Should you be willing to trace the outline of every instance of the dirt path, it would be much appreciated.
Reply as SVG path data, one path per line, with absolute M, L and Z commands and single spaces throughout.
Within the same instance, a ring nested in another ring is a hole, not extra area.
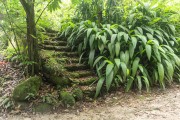
M 13 115 L 4 116 L 0 117 L 0 120 L 180 120 L 180 89 L 178 85 L 175 86 L 163 92 L 156 90 L 156 93 L 147 94 L 139 95 L 141 94 L 130 93 L 126 94 L 122 93 L 121 92 L 109 95 L 109 98 L 106 99 L 104 104 L 103 102 L 100 106 L 94 107 L 88 107 L 81 112 L 78 111 L 80 110 L 68 111 L 58 114 L 47 114 L 41 115 L 43 114 L 31 115 L 26 115 L 28 114 L 21 115 L 11 116 Z M 98 103 L 92 103 L 93 105 L 95 104 L 96 105 Z

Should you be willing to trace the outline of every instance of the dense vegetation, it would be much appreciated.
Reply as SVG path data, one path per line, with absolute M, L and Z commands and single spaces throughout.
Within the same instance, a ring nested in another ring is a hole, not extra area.
M 108 92 L 113 87 L 123 87 L 127 92 L 132 88 L 137 88 L 140 92 L 144 87 L 148 92 L 152 86 L 159 86 L 163 89 L 174 81 L 180 82 L 179 65 L 180 67 L 180 48 L 179 44 L 180 38 L 180 16 L 178 8 L 180 6 L 178 0 L 170 1 L 168 0 L 164 1 L 152 0 L 154 1 L 114 0 L 74 0 L 70 1 L 48 0 L 44 1 L 38 0 L 35 2 L 32 0 L 28 3 L 23 0 L 9 0 L 5 1 L 1 0 L 0 5 L 2 9 L 0 13 L 0 36 L 1 34 L 0 44 L 8 60 L 15 62 L 26 71 L 26 75 L 32 76 L 39 73 L 38 68 L 38 43 L 41 43 L 49 37 L 44 33 L 53 29 L 59 32 L 59 37 L 67 40 L 68 44 L 73 50 L 78 51 L 80 58 L 80 62 L 84 58 L 88 58 L 87 62 L 91 68 L 95 70 L 99 78 L 97 82 L 96 93 L 95 97 L 97 97 L 104 86 Z
M 123 85 L 128 92 L 132 86 L 137 87 L 140 91 L 144 86 L 148 92 L 151 86 L 159 84 L 162 89 L 165 89 L 165 84 L 170 84 L 173 80 L 176 75 L 177 82 L 179 78 L 179 70 L 180 60 L 177 54 L 179 45 L 177 39 L 179 39 L 176 30 L 178 27 L 175 30 L 175 25 L 177 25 L 178 21 L 172 17 L 178 14 L 170 9 L 164 8 L 162 3 L 136 2 L 128 6 L 121 6 L 120 3 L 114 1 L 113 0 L 111 4 L 107 2 L 105 5 L 105 9 L 99 10 L 105 15 L 101 14 L 100 18 L 98 18 L 99 12 L 96 12 L 97 19 L 93 19 L 94 13 L 90 13 L 82 14 L 82 20 L 86 20 L 76 24 L 71 24 L 63 33 L 67 39 L 70 46 L 78 50 L 81 55 L 82 56 L 90 58 L 88 62 L 91 67 L 95 68 L 100 79 L 99 80 L 97 85 L 97 89 L 96 96 L 99 94 L 101 87 L 105 84 L 107 91 L 109 90 L 112 85 L 117 86 Z M 87 7 L 83 1 L 80 5 L 81 8 L 80 11 L 84 12 L 81 6 Z M 95 2 L 93 0 L 89 7 L 93 6 Z M 95 8 L 102 8 L 95 4 Z M 91 21 L 86 19 L 91 17 Z M 112 3 L 114 7 L 112 10 Z

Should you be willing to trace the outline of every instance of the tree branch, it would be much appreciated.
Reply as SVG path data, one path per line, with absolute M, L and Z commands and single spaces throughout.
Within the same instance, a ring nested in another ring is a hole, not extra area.
M 49 1 L 48 3 L 43 10 L 39 16 L 35 24 L 36 26 L 38 22 L 46 8 L 48 7 L 53 0 Z
M 30 12 L 29 11 L 29 8 L 28 10 L 29 6 L 28 3 L 24 0 L 20 0 L 21 3 L 26 13 Z

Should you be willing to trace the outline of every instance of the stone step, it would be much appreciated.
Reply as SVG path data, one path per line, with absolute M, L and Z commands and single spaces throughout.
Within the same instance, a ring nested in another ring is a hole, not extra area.
M 55 54 L 54 55 L 58 57 L 78 57 L 79 56 L 77 52 L 55 52 Z
M 60 63 L 72 64 L 73 63 L 79 63 L 79 58 L 77 57 L 64 57 L 62 58 L 57 58 L 56 60 Z
M 80 78 L 87 77 L 95 75 L 95 73 L 90 70 L 77 70 L 79 71 L 75 71 L 64 73 L 71 78 Z
M 59 37 L 55 37 L 51 40 L 56 41 L 66 41 L 67 43 L 67 39 Z
M 61 46 L 66 46 L 67 44 L 67 42 L 65 41 L 55 41 L 45 40 L 44 43 L 46 45 Z
M 57 33 L 44 33 L 50 37 L 56 37 L 57 35 Z
M 67 66 L 66 64 L 64 68 L 68 70 L 69 71 L 83 70 L 85 70 L 89 69 L 89 66 L 81 64 L 67 64 Z
M 64 51 L 68 52 L 71 51 L 71 48 L 66 46 L 60 46 L 46 45 L 42 45 L 42 48 L 46 50 L 51 50 L 60 51 Z
M 55 51 L 59 51 L 70 52 L 71 50 L 71 48 L 67 46 L 54 46 L 55 50 Z
M 94 75 L 90 75 L 92 76 L 88 76 L 79 78 L 69 78 L 71 82 L 72 80 L 72 84 L 73 83 L 80 85 L 90 85 L 99 79 L 98 78 L 98 77 Z

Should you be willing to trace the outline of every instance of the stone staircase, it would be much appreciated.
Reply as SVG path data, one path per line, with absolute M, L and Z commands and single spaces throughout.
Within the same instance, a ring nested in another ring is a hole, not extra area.
M 67 41 L 63 39 L 56 37 L 56 34 L 50 33 L 48 34 L 49 38 L 49 39 L 44 41 L 43 44 L 40 44 L 40 49 L 41 47 L 40 54 L 41 61 L 42 67 L 42 72 L 45 79 L 49 82 L 60 87 L 60 89 L 66 90 L 71 92 L 74 88 L 78 88 L 82 90 L 84 94 L 90 97 L 93 97 L 95 93 L 95 87 L 96 87 L 94 83 L 99 79 L 92 69 L 89 68 L 89 65 L 81 63 L 79 63 L 79 56 L 77 52 L 76 51 L 72 51 L 70 47 L 67 46 Z M 82 61 L 86 61 L 85 57 L 84 59 L 83 57 Z

